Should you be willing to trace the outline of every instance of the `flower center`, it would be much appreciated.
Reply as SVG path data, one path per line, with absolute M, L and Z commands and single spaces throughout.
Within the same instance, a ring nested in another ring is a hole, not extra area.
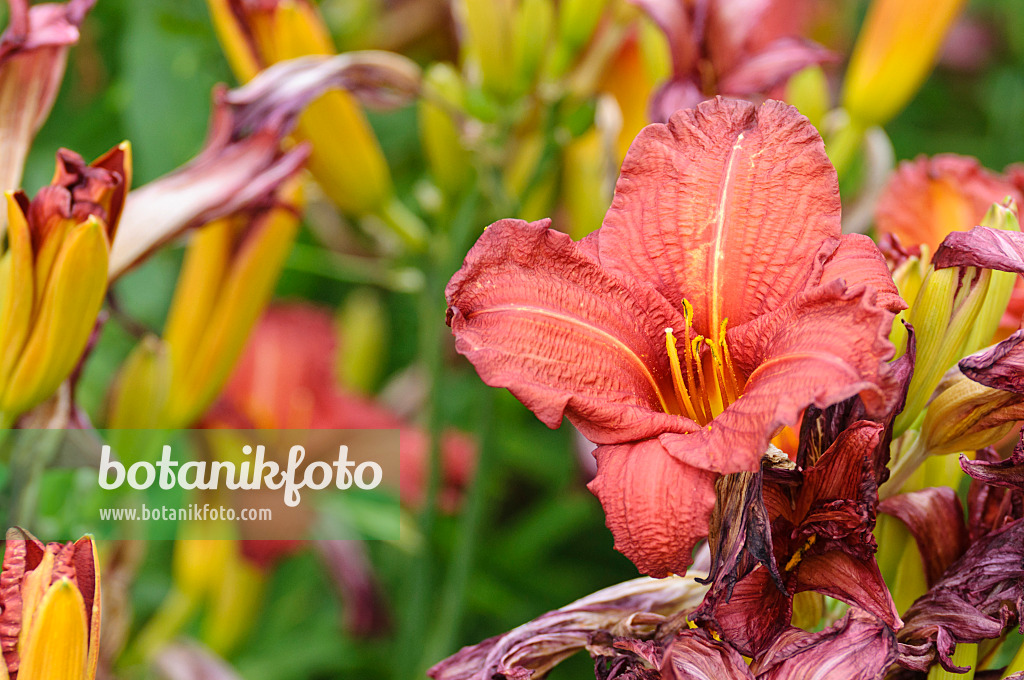
M 672 328 L 666 328 L 666 347 L 670 363 L 674 392 L 682 414 L 702 425 L 706 425 L 742 394 L 742 386 L 732 361 L 726 340 L 727 319 L 723 320 L 714 338 L 707 338 L 696 333 L 693 324 L 694 313 L 692 305 L 684 298 L 683 302 L 685 325 L 681 348 Z

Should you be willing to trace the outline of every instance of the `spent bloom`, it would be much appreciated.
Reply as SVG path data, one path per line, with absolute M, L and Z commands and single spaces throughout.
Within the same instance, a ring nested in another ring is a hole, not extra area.
M 664 32 L 669 43 L 673 74 L 671 79 L 655 96 L 651 103 L 652 118 L 665 121 L 673 111 L 694 106 L 701 101 L 717 94 L 745 99 L 764 97 L 805 67 L 832 60 L 832 54 L 820 46 L 798 37 L 800 18 L 804 11 L 791 0 L 757 0 L 753 1 L 721 0 L 716 2 L 668 0 L 630 0 L 645 11 Z
M 76 365 L 92 331 L 107 288 L 107 270 L 110 251 L 131 179 L 130 149 L 123 143 L 88 166 L 79 155 L 67 150 L 58 151 L 56 172 L 50 185 L 41 189 L 31 202 L 21 191 L 7 194 L 8 243 L 0 267 L 0 342 L 4 352 L 0 364 L 0 420 L 6 428 L 15 418 L 53 393 Z
M 94 680 L 98 661 L 100 621 L 100 585 L 98 561 L 93 541 L 88 536 L 68 544 L 44 544 L 23 530 L 15 528 L 8 531 L 0 580 L 0 648 L 3 658 L 0 668 L 0 676 L 12 680 Z
M 795 109 L 774 101 L 760 106 L 718 98 L 674 115 L 668 125 L 651 125 L 638 136 L 624 161 L 612 205 L 599 232 L 577 243 L 548 227 L 549 221 L 500 220 L 485 231 L 447 287 L 448 315 L 458 351 L 469 358 L 487 384 L 508 388 L 551 428 L 565 416 L 596 445 L 598 475 L 589 486 L 601 501 L 618 548 L 644 572 L 656 576 L 685 572 L 693 545 L 706 533 L 718 475 L 757 469 L 771 439 L 787 426 L 795 426 L 806 406 L 825 407 L 859 394 L 869 415 L 884 416 L 893 406 L 896 379 L 887 362 L 894 350 L 887 338 L 894 312 L 904 308 L 879 251 L 867 237 L 841 234 L 838 184 L 817 131 Z
M 79 40 L 79 26 L 96 0 L 72 0 L 64 4 L 48 3 L 29 6 L 27 0 L 9 0 L 10 23 L 0 38 L 0 131 L 0 191 L 13 191 L 19 187 L 24 164 L 33 139 L 45 121 L 56 99 L 64 75 L 69 48 Z

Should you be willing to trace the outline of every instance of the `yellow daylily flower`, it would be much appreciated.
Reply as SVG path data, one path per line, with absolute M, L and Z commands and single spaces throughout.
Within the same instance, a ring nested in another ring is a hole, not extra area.
M 0 426 L 9 427 L 17 416 L 46 399 L 74 369 L 94 327 L 107 287 L 107 271 L 110 249 L 131 180 L 130 148 L 126 142 L 87 166 L 79 155 L 65 149 L 58 152 L 56 173 L 51 184 L 43 188 L 31 202 L 22 192 L 7 193 L 8 247 L 0 263 Z
M 16 645 L 11 649 L 4 648 L 0 673 L 11 680 L 94 680 L 99 657 L 100 607 L 100 587 L 99 564 L 93 540 L 89 536 L 68 544 L 51 543 L 46 545 L 22 529 L 14 528 L 7 532 L 3 566 L 3 578 L 15 584 L 15 588 L 4 591 L 3 612 L 0 618 L 7 634 L 16 636 Z

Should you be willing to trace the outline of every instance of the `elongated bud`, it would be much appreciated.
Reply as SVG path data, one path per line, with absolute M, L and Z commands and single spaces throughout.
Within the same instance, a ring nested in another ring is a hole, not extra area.
M 476 63 L 479 68 L 483 89 L 501 99 L 510 92 L 515 80 L 514 36 L 515 32 L 515 9 L 513 0 L 462 0 L 455 5 L 457 17 L 465 30 L 463 45 L 466 58 Z
M 937 270 L 930 268 L 919 293 L 909 311 L 908 318 L 916 333 L 918 359 L 909 388 L 905 407 L 895 422 L 895 433 L 901 433 L 911 426 L 924 409 L 945 372 L 964 355 L 975 322 L 984 306 L 991 276 L 991 271 L 969 267 Z
M 569 230 L 574 239 L 578 239 L 600 227 L 611 200 L 612 178 L 614 174 L 610 148 L 600 130 L 594 127 L 581 136 L 574 139 L 566 147 L 562 166 L 563 178 L 562 197 L 570 219 Z
M 991 344 L 1000 325 L 1003 316 L 1009 304 L 1018 276 L 1015 272 L 992 270 L 986 302 L 979 315 L 965 349 L 965 354 L 971 354 Z M 1015 211 L 1016 207 L 1011 200 L 1007 206 L 993 204 L 979 225 L 1006 231 L 1020 232 L 1019 222 Z
M 147 336 L 135 347 L 122 367 L 110 394 L 107 415 L 107 426 L 114 429 L 155 429 L 161 427 L 171 384 L 171 363 L 164 344 L 155 336 Z
M 209 224 L 196 233 L 188 248 L 168 317 L 164 338 L 169 350 L 172 369 L 172 380 L 164 420 L 164 427 L 179 427 L 189 424 L 205 410 L 221 390 L 241 352 L 248 335 L 269 299 L 298 228 L 298 216 L 294 207 L 280 204 L 254 217 L 241 215 L 221 219 Z
M 955 370 L 941 385 L 935 398 L 929 406 L 921 431 L 927 453 L 931 455 L 938 455 L 968 451 L 973 451 L 993 445 L 1005 436 L 1012 428 L 1016 419 L 1024 416 L 1024 399 L 1019 395 L 985 386 L 971 380 Z
M 842 105 L 860 126 L 883 125 L 901 111 L 918 90 L 932 68 L 946 34 L 964 4 L 964 0 L 874 0 L 857 40 L 843 86 Z
M 516 72 L 516 93 L 525 93 L 536 78 L 541 69 L 542 64 L 550 49 L 555 20 L 555 10 L 551 0 L 522 0 L 517 10 L 513 50 Z
M 14 418 L 51 395 L 76 366 L 93 330 L 106 292 L 110 239 L 116 231 L 131 175 L 129 147 L 125 143 L 87 166 L 79 155 L 63 149 L 58 152 L 57 168 L 52 184 L 40 190 L 32 202 L 21 192 L 7 194 L 8 250 L 0 261 L 0 350 L 0 425 L 9 426 Z
M 380 210 L 393 195 L 390 172 L 378 141 L 355 96 L 344 90 L 330 90 L 311 102 L 297 123 L 295 135 L 298 140 L 310 142 L 312 147 L 307 167 L 332 201 L 344 212 L 360 215 Z M 250 0 L 207 0 L 224 51 L 238 79 L 244 83 L 256 76 L 258 71 L 279 62 L 311 55 L 331 55 L 336 52 L 328 31 L 315 6 L 307 0 L 273 0 L 269 2 L 254 2 Z
M 363 394 L 370 394 L 377 385 L 384 364 L 388 323 L 383 305 L 379 296 L 372 289 L 359 289 L 349 295 L 336 318 L 339 329 L 339 336 L 337 368 L 340 382 L 343 386 Z
M 471 159 L 463 144 L 458 122 L 455 117 L 465 108 L 465 94 L 460 76 L 450 64 L 438 63 L 431 66 L 424 75 L 424 89 L 418 105 L 420 140 L 432 177 L 445 196 L 450 198 L 455 196 L 468 185 L 472 172 Z
M 952 267 L 936 270 L 933 265 L 929 270 L 909 311 L 908 318 L 917 335 L 917 362 L 909 388 L 905 409 L 896 419 L 895 432 L 901 433 L 911 426 L 923 410 L 943 376 L 959 359 L 980 349 L 990 343 L 1008 303 L 1016 277 L 1016 273 L 969 267 Z M 1015 214 L 1008 208 L 994 205 L 983 220 L 983 226 L 1019 232 Z
M 925 249 L 921 256 L 910 256 L 900 264 L 893 273 L 893 279 L 900 295 L 904 300 L 916 300 L 928 270 L 927 264 L 928 257 Z M 902 356 L 906 350 L 906 345 L 908 338 L 908 332 L 902 321 L 907 320 L 909 309 L 900 311 L 894 320 L 890 336 L 896 350 L 896 357 Z

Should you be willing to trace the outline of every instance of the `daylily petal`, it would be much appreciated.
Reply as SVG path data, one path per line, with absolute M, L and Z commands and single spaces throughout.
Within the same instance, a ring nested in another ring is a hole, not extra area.
M 679 633 L 664 652 L 660 671 L 662 680 L 754 680 L 754 676 L 739 652 L 728 644 L 708 637 L 705 632 L 693 630 L 686 630 Z
M 811 590 L 863 608 L 884 622 L 892 629 L 899 629 L 902 624 L 888 589 L 874 560 L 864 562 L 840 551 L 833 551 L 826 554 L 805 557 L 799 565 L 796 578 L 796 592 Z
M 993 448 L 977 450 L 975 462 L 970 462 L 962 454 L 959 462 L 963 470 L 972 477 L 967 496 L 967 524 L 970 538 L 972 542 L 1024 516 L 1024 446 L 1019 442 L 1010 461 L 1000 461 L 1000 456 Z
M 891 630 L 873 617 L 854 608 L 841 620 L 824 631 L 811 633 L 793 627 L 779 637 L 753 666 L 759 679 L 770 680 L 878 680 L 895 661 L 897 653 L 895 637 Z
M 748 96 L 753 94 L 764 93 L 781 84 L 785 83 L 792 75 L 809 66 L 834 61 L 837 55 L 811 41 L 788 37 L 784 37 L 770 44 L 756 54 L 750 56 L 735 66 L 719 83 L 719 88 L 722 93 L 738 96 Z
M 1013 619 L 1019 616 L 1024 598 L 1024 521 L 1018 520 L 1002 529 L 989 534 L 973 544 L 961 558 L 947 569 L 942 579 L 937 583 L 906 612 L 906 624 L 897 637 L 902 644 L 900 665 L 916 670 L 926 670 L 937 655 L 944 668 L 954 670 L 951 655 L 957 643 L 975 643 L 981 640 L 999 637 Z
M 46 591 L 22 650 L 22 661 L 18 675 L 19 680 L 82 680 L 87 666 L 87 629 L 84 604 L 81 593 L 66 577 L 56 582 Z
M 828 283 L 836 279 L 844 281 L 849 290 L 859 290 L 858 286 L 869 287 L 877 293 L 877 305 L 895 313 L 907 308 L 907 304 L 901 297 L 883 256 L 877 245 L 868 237 L 861 234 L 848 234 L 843 236 L 837 249 L 824 264 L 821 279 L 821 283 Z
M 615 547 L 633 562 L 641 572 L 656 577 L 663 577 L 673 573 L 684 574 L 693 560 L 691 554 L 696 543 L 707 534 L 708 526 L 715 503 L 714 474 L 679 462 L 665 451 L 659 441 L 653 439 L 628 444 L 599 446 L 595 452 L 598 464 L 597 476 L 587 486 L 600 499 L 606 515 L 606 522 L 615 539 Z
M 960 371 L 970 379 L 988 387 L 1017 393 L 1024 394 L 1024 330 L 1018 330 L 1008 338 L 988 349 L 965 358 L 959 362 Z
M 648 286 L 608 272 L 566 235 L 547 228 L 551 221 L 529 223 L 519 220 L 502 220 L 487 228 L 445 290 L 449 308 L 448 321 L 456 337 L 456 349 L 472 362 L 486 384 L 507 388 L 551 428 L 558 427 L 565 413 L 586 437 L 597 443 L 618 443 L 641 439 L 667 431 L 691 431 L 697 426 L 687 418 L 667 415 L 665 406 L 674 403 L 664 330 L 684 323 L 669 304 Z
M 758 567 L 736 585 L 728 599 L 706 598 L 695 618 L 709 623 L 727 640 L 746 656 L 758 656 L 789 624 L 792 617 L 792 597 L 787 593 L 781 592 L 775 584 L 771 575 L 765 567 Z
M 836 249 L 840 233 L 840 206 L 836 175 L 816 129 L 792 107 L 771 100 L 758 108 L 749 103 L 716 98 L 690 110 L 677 112 L 667 125 L 650 125 L 638 135 L 624 161 L 612 205 L 605 218 L 600 243 L 600 263 L 651 283 L 676 306 L 685 298 L 694 306 L 696 331 L 706 336 L 716 332 L 724 318 L 734 327 L 782 305 L 811 283 L 819 283 L 821 262 Z
M 562 608 L 545 614 L 509 632 L 463 649 L 430 669 L 427 675 L 436 680 L 496 680 L 500 678 L 527 678 L 540 676 L 572 654 L 585 647 L 595 632 L 617 630 L 624 633 L 648 631 L 670 615 L 692 609 L 698 605 L 706 589 L 689 578 L 673 578 L 658 580 L 642 578 L 615 585 L 587 596 Z
M 884 416 L 898 397 L 898 380 L 885 360 L 892 356 L 892 346 L 888 339 L 891 313 L 872 304 L 863 291 L 859 295 L 846 291 L 841 282 L 836 281 L 801 294 L 782 309 L 728 332 L 728 342 L 739 369 L 749 376 L 742 396 L 711 422 L 708 428 L 689 434 L 663 434 L 660 439 L 669 451 L 682 462 L 725 474 L 755 468 L 774 433 L 781 427 L 795 425 L 808 405 L 824 408 L 858 394 L 870 415 Z
M 1024 273 L 1024 232 L 994 229 L 989 227 L 977 226 L 967 232 L 954 232 L 948 235 L 936 252 L 932 261 L 936 269 L 940 269 L 957 266 L 972 266 L 1010 272 Z
M 932 253 L 949 233 L 968 229 L 978 224 L 992 203 L 1002 203 L 1007 196 L 1011 197 L 1020 205 L 1022 196 L 1012 183 L 981 166 L 975 158 L 951 154 L 943 154 L 932 157 L 920 156 L 912 161 L 903 161 L 890 179 L 878 202 L 876 210 L 876 228 L 879 234 L 894 234 L 904 246 L 927 245 Z
M 967 548 L 969 540 L 961 503 L 954 490 L 948 487 L 936 487 L 897 495 L 886 499 L 880 503 L 878 510 L 895 517 L 905 524 L 914 537 L 924 563 L 928 586 L 933 586 L 949 566 L 961 556 Z
M 971 478 L 989 485 L 997 486 L 1006 488 L 1024 493 L 1024 433 L 1018 443 L 1012 455 L 1005 460 L 989 461 L 971 461 L 962 453 L 960 459 L 960 466 Z
M 741 472 L 721 477 L 716 482 L 716 502 L 710 525 L 708 544 L 711 550 L 711 571 L 709 575 L 713 593 L 723 592 L 725 599 L 729 599 L 735 584 L 749 573 L 759 564 L 763 565 L 781 590 L 785 589 L 773 553 L 771 522 L 763 497 L 763 471 L 753 473 Z M 767 458 L 761 465 L 769 465 Z

